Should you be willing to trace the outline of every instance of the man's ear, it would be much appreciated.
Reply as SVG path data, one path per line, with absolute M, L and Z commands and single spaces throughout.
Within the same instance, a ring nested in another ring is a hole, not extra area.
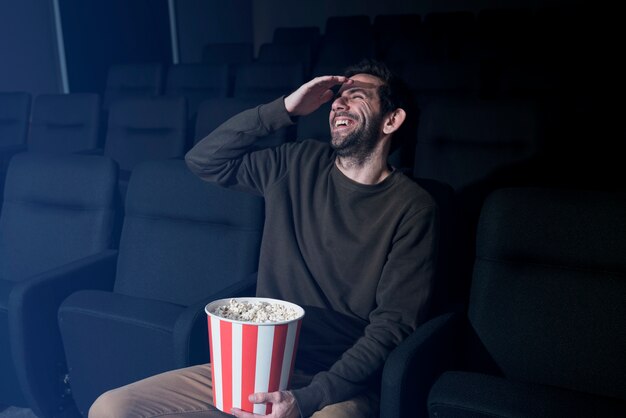
M 398 130 L 406 118 L 406 113 L 402 108 L 397 108 L 386 117 L 384 121 L 383 130 L 383 134 L 390 134 Z

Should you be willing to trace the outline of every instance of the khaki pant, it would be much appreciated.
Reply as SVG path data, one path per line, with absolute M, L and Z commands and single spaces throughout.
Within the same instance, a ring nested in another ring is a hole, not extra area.
M 232 416 L 216 409 L 212 404 L 211 364 L 206 364 L 162 373 L 104 393 L 94 402 L 89 411 L 89 418 L 131 418 L 176 417 L 198 418 L 203 417 L 228 417 Z M 378 397 L 372 394 L 363 394 L 349 400 L 328 406 L 313 414 L 312 418 L 372 418 L 378 415 Z M 296 388 L 307 385 L 312 377 L 295 371 L 292 380 L 292 387 Z

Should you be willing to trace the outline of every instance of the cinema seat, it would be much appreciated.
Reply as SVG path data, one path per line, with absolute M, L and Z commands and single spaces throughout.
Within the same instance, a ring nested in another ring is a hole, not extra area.
M 623 324 L 626 313 L 626 263 L 623 255 L 626 251 L 626 194 L 617 192 L 523 188 L 507 188 L 494 191 L 485 202 L 480 219 L 470 301 L 468 311 L 443 314 L 420 327 L 390 354 L 383 372 L 381 418 L 420 417 L 626 417 L 625 361 L 626 333 Z
M 59 311 L 59 323 L 68 360 L 73 395 L 80 412 L 86 417 L 90 405 L 101 393 L 163 371 L 205 362 L 209 360 L 205 304 L 212 300 L 244 294 L 253 295 L 264 213 L 262 198 L 221 188 L 201 180 L 192 174 L 181 160 L 145 162 L 134 170 L 130 181 L 117 263 L 113 259 L 110 279 L 114 284 L 112 290 L 76 292 L 64 301 Z
M 65 376 L 67 372 L 56 316 L 61 301 L 75 290 L 94 287 L 101 288 L 107 285 L 101 280 L 107 269 L 103 264 L 113 253 L 114 226 L 116 213 L 115 198 L 117 179 L 117 167 L 111 159 L 100 156 L 74 155 L 59 156 L 29 153 L 22 153 L 12 158 L 8 171 L 2 213 L 0 217 L 0 371 L 0 404 L 30 407 L 38 416 L 47 417 L 60 413 L 69 406 Z

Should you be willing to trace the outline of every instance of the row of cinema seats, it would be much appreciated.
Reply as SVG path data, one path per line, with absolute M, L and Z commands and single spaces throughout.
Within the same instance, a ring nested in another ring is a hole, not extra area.
M 104 390 L 170 369 L 208 361 L 206 321 L 202 306 L 213 299 L 254 293 L 255 275 L 264 216 L 263 200 L 259 197 L 226 190 L 202 181 L 192 174 L 181 160 L 164 160 L 141 163 L 133 172 L 123 215 L 116 197 L 117 165 L 107 156 L 22 153 L 12 158 L 9 167 L 0 222 L 0 397 L 0 405 L 28 406 L 40 417 L 77 416 L 76 407 L 85 417 L 90 404 Z M 116 234 L 116 225 L 123 216 L 121 235 Z
M 107 121 L 101 121 L 99 97 L 95 94 L 59 94 L 39 95 L 34 99 L 31 112 L 29 95 L 25 93 L 0 93 L 0 117 L 5 121 L 0 128 L 0 155 L 4 172 L 10 157 L 18 152 L 103 154 L 115 160 L 121 168 L 120 182 L 124 194 L 130 171 L 141 161 L 166 158 L 180 158 L 193 145 L 234 114 L 260 104 L 259 100 L 250 98 L 212 98 L 200 103 L 191 136 L 187 134 L 186 104 L 184 98 L 163 96 L 116 100 L 109 109 Z M 405 171 L 413 171 L 416 177 L 433 178 L 447 183 L 458 189 L 482 178 L 500 166 L 528 158 L 541 148 L 548 129 L 543 105 L 529 99 L 482 99 L 474 97 L 441 95 L 432 97 L 412 113 L 413 129 L 406 133 L 403 144 L 392 157 L 392 164 Z M 328 119 L 331 104 L 326 104 L 310 115 L 298 118 L 296 126 L 281 129 L 259 142 L 259 147 L 275 146 L 286 142 L 311 138 L 330 142 Z M 557 120 L 552 109 L 551 121 Z
M 263 221 L 263 201 L 258 197 L 221 189 L 195 178 L 179 159 L 141 163 L 132 173 L 119 245 L 113 244 L 115 219 L 120 213 L 115 201 L 117 167 L 109 157 L 88 155 L 59 156 L 24 153 L 11 159 L 0 226 L 0 404 L 28 406 L 40 417 L 85 415 L 92 401 L 103 391 L 165 370 L 208 361 L 206 322 L 203 306 L 210 300 L 253 293 Z M 624 376 L 626 269 L 622 255 L 626 249 L 625 193 L 541 188 L 504 188 L 492 192 L 481 210 L 470 302 L 451 312 L 444 298 L 436 300 L 441 313 L 415 331 L 392 353 L 383 370 L 381 418 L 436 416 L 625 416 Z M 440 257 L 444 265 L 456 262 L 442 245 Z M 443 195 L 435 195 L 442 208 L 448 203 Z

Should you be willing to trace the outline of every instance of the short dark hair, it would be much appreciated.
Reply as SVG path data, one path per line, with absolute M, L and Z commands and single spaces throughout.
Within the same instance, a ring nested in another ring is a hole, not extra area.
M 378 78 L 384 83 L 379 87 L 378 92 L 381 103 L 381 108 L 382 114 L 386 114 L 398 108 L 405 108 L 407 102 L 406 89 L 402 80 L 398 77 L 382 62 L 371 59 L 365 59 L 357 64 L 349 67 L 344 72 L 344 76 L 351 77 L 357 74 L 368 74 Z

